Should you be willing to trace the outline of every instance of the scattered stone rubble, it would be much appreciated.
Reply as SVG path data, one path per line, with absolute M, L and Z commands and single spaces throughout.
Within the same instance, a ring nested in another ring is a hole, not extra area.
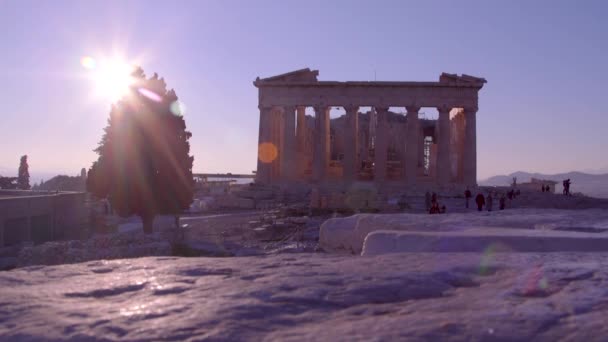
M 0 258 L 0 270 L 33 265 L 53 265 L 84 262 L 92 260 L 130 258 L 148 256 L 167 256 L 172 255 L 172 244 L 166 234 L 159 232 L 150 235 L 146 235 L 141 232 L 125 232 L 127 233 L 104 234 L 97 235 L 85 240 L 53 241 L 38 245 L 24 245 L 17 251 L 13 251 L 12 255 Z
M 57 241 L 36 245 L 30 244 L 0 250 L 0 270 L 33 265 L 53 265 L 84 262 L 92 260 L 130 258 L 149 256 L 211 256 L 216 257 L 241 256 L 271 253 L 296 252 L 311 252 L 318 251 L 319 227 L 328 216 L 309 216 L 311 210 L 305 205 L 295 205 L 280 207 L 255 213 L 244 219 L 243 224 L 238 224 L 239 220 L 232 218 L 230 224 L 226 224 L 226 218 L 219 217 L 213 222 L 200 220 L 198 229 L 193 229 L 193 222 L 189 221 L 177 229 L 162 224 L 163 228 L 155 227 L 155 234 L 145 235 L 138 229 L 97 234 L 85 240 Z

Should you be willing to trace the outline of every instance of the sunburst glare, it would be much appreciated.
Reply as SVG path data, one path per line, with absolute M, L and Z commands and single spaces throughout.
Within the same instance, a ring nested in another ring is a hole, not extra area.
M 118 57 L 97 60 L 90 56 L 86 56 L 81 59 L 81 65 L 90 72 L 89 77 L 92 81 L 94 85 L 94 90 L 95 96 L 105 99 L 111 102 L 116 102 L 124 96 L 128 94 L 130 87 L 134 81 L 131 75 L 134 70 L 134 66 L 123 59 Z

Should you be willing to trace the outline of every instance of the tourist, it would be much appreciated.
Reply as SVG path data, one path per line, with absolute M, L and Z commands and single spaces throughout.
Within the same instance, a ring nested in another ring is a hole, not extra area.
M 488 211 L 492 211 L 493 201 L 492 195 L 491 192 L 489 192 L 486 201 L 486 206 Z
M 545 187 L 543 184 L 541 188 L 543 189 L 541 190 L 544 194 L 545 190 Z
M 465 191 L 465 208 L 469 209 L 469 200 L 472 196 L 472 194 L 468 187 L 467 188 Z
M 501 196 L 499 200 L 499 209 L 504 211 L 505 207 L 506 198 L 504 194 L 505 193 L 501 194 Z
M 439 214 L 440 212 L 440 210 L 437 202 L 433 202 L 433 203 L 429 211 L 429 214 Z
M 567 196 L 570 194 L 569 190 L 570 184 L 570 179 L 567 179 L 563 181 L 563 194 Z
M 437 194 L 434 192 L 433 192 L 431 197 L 431 201 L 432 203 L 436 203 L 437 201 Z
M 485 199 L 483 195 L 484 194 L 478 193 L 475 200 L 478 208 L 478 211 L 482 211 L 482 209 L 485 204 Z
M 445 214 L 447 210 L 445 205 L 442 205 L 441 208 L 440 213 Z
M 432 203 L 431 199 L 431 195 L 429 191 L 428 190 L 425 194 L 425 206 L 427 211 L 429 211 L 431 209 Z

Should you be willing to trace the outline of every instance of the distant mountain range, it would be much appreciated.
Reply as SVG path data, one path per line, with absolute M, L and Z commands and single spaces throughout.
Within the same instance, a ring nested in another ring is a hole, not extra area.
M 502 175 L 494 176 L 479 182 L 480 185 L 493 186 L 503 186 L 511 184 L 513 177 L 517 177 L 517 183 L 523 183 L 528 182 L 533 178 L 557 181 L 556 192 L 562 192 L 562 181 L 566 179 L 571 179 L 571 192 L 576 193 L 581 193 L 593 197 L 608 198 L 608 173 L 602 174 L 592 174 L 580 172 L 572 172 L 548 175 L 548 174 L 534 173 L 519 171 L 508 175 Z

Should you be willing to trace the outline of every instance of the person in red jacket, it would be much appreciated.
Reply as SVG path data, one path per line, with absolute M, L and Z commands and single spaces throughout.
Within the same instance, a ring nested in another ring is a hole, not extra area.
M 483 194 L 479 193 L 478 194 L 475 199 L 478 209 L 478 211 L 482 211 L 482 209 L 485 204 L 485 199 Z

